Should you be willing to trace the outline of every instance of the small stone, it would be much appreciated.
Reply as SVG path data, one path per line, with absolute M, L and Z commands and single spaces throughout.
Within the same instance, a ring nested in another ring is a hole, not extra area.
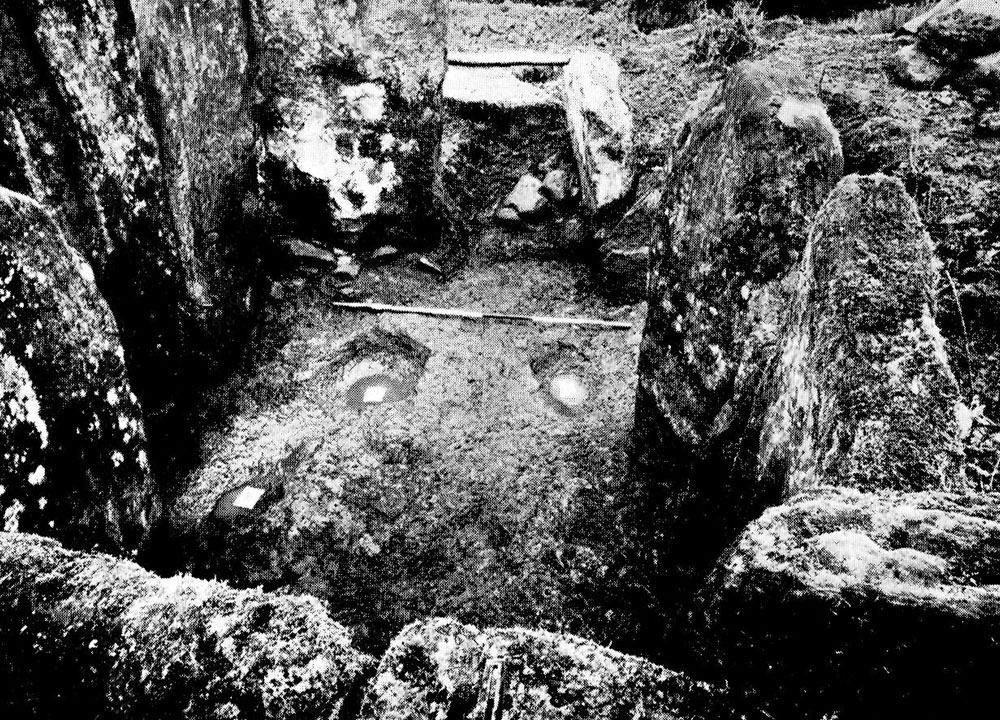
M 338 257 L 332 253 L 311 243 L 295 238 L 280 238 L 279 243 L 283 250 L 293 259 L 298 262 L 328 265 L 338 265 Z
M 901 48 L 886 61 L 886 68 L 901 84 L 918 89 L 927 89 L 940 82 L 945 73 L 944 68 L 924 53 L 914 45 L 908 45 Z
M 538 214 L 547 207 L 548 203 L 541 191 L 543 186 L 542 180 L 528 174 L 522 176 L 506 199 L 504 205 L 514 208 L 520 216 L 530 216 Z
M 516 224 L 520 221 L 520 216 L 514 208 L 507 206 L 499 208 L 495 214 L 495 219 L 499 222 L 505 224 Z
M 982 113 L 977 122 L 977 126 L 985 132 L 994 135 L 1000 135 L 1000 109 L 995 109 Z
M 546 175 L 543 181 L 543 192 L 547 195 L 549 199 L 558 204 L 564 203 L 571 197 L 572 187 L 572 176 L 567 170 L 559 168 L 549 171 Z
M 336 275 L 352 278 L 356 278 L 360 272 L 361 266 L 353 255 L 340 255 L 337 260 L 337 266 L 335 272 Z
M 395 257 L 401 253 L 400 249 L 393 245 L 381 245 L 370 254 L 370 260 L 386 261 Z

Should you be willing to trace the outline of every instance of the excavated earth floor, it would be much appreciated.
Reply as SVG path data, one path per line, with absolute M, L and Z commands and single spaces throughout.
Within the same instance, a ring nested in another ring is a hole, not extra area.
M 191 540 L 189 569 L 246 583 L 311 592 L 330 601 L 336 617 L 355 628 L 363 644 L 382 645 L 404 622 L 430 615 L 452 615 L 481 624 L 521 624 L 595 634 L 597 607 L 588 599 L 614 562 L 625 474 L 626 445 L 631 424 L 643 305 L 613 307 L 589 288 L 587 268 L 569 261 L 471 262 L 447 282 L 429 276 L 409 255 L 384 265 L 363 270 L 355 286 L 366 299 L 375 302 L 504 313 L 613 319 L 629 323 L 627 329 L 595 329 L 533 323 L 368 313 L 338 309 L 322 274 L 277 280 L 267 325 L 274 329 L 245 370 L 211 395 L 204 417 L 203 461 L 173 509 L 174 525 Z M 207 522 L 222 495 L 257 479 L 270 459 L 291 453 L 302 447 L 306 455 L 283 482 L 282 497 L 254 529 L 253 549 L 245 550 L 230 535 L 222 552 L 208 540 Z

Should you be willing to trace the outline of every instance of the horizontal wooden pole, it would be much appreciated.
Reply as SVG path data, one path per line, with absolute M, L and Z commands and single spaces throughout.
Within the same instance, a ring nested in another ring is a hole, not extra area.
M 467 52 L 448 52 L 448 63 L 454 65 L 489 67 L 527 66 L 545 65 L 556 66 L 563 66 L 569 64 L 570 56 L 566 54 L 532 50 L 516 50 L 512 51 L 498 51 L 471 53 Z
M 545 316 L 496 313 L 417 306 L 406 306 L 372 303 L 335 302 L 331 305 L 342 309 L 378 313 L 413 314 L 429 316 L 479 320 L 490 319 L 503 321 L 524 322 L 549 325 L 562 325 L 623 330 L 631 329 L 632 323 L 624 321 L 614 321 L 590 318 Z

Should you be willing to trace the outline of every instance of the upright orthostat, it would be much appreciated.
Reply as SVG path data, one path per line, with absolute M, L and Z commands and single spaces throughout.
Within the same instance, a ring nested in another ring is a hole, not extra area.
M 672 577 L 666 584 L 681 593 L 749 519 L 768 504 L 768 489 L 756 486 L 755 403 L 775 341 L 781 311 L 789 299 L 788 275 L 805 244 L 810 220 L 844 171 L 840 140 L 811 84 L 790 71 L 772 65 L 744 63 L 736 66 L 716 89 L 696 102 L 680 134 L 661 202 L 662 221 L 650 256 L 649 313 L 641 348 L 635 427 L 635 463 L 655 516 L 644 520 L 652 530 L 662 571 Z

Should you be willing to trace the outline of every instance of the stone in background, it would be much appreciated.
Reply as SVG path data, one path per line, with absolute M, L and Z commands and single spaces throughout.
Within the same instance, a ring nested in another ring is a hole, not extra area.
M 88 263 L 69 245 L 51 216 L 35 201 L 0 187 L 0 353 L 4 361 L 4 393 L 10 396 L 4 428 L 7 436 L 4 491 L 0 496 L 6 527 L 52 534 L 77 547 L 97 547 L 121 553 L 141 550 L 160 509 L 149 472 L 142 413 L 129 382 L 115 319 L 94 283 L 94 275 Z
M 436 213 L 434 193 L 440 184 L 441 88 L 445 71 L 446 6 L 439 0 L 427 0 L 417 3 L 329 0 L 318 2 L 256 0 L 253 5 L 257 49 L 260 55 L 268 176 L 272 199 L 288 217 L 291 229 L 328 242 L 351 242 L 354 234 L 391 224 L 412 237 L 430 229 L 426 226 Z M 296 225 L 297 213 L 312 216 Z
M 778 488 L 784 498 L 819 484 L 848 485 L 863 490 L 960 490 L 965 487 L 958 419 L 959 390 L 934 319 L 938 268 L 931 242 L 901 181 L 881 175 L 865 176 L 850 175 L 842 180 L 827 200 L 814 223 L 796 279 L 796 291 L 788 313 L 773 373 L 777 397 L 763 396 L 760 401 L 769 404 L 765 414 L 760 453 L 761 486 Z

